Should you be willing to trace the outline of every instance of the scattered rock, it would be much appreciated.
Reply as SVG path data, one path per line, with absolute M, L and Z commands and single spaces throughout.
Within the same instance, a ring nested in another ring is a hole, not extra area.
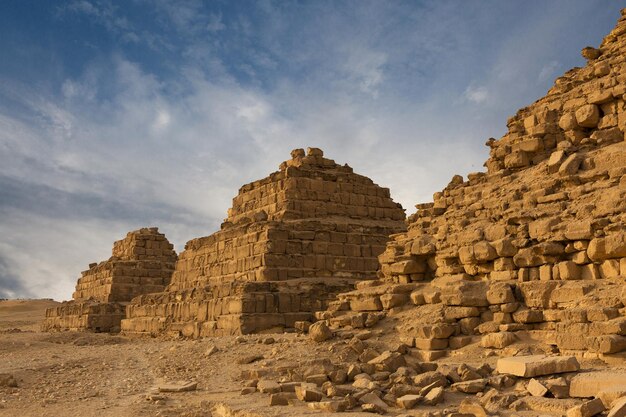
M 311 339 L 317 342 L 322 342 L 332 338 L 333 334 L 330 329 L 324 321 L 319 321 L 312 324 L 309 328 L 309 335 Z

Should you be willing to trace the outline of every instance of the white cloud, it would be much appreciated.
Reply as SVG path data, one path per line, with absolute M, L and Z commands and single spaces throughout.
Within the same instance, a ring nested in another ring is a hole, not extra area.
M 556 72 L 560 65 L 558 61 L 554 60 L 548 63 L 542 67 L 539 73 L 538 77 L 538 81 L 543 82 L 548 80 L 552 80 L 555 76 Z
M 469 85 L 464 92 L 463 95 L 465 99 L 477 104 L 481 104 L 485 102 L 489 97 L 489 93 L 486 87 L 482 86 Z

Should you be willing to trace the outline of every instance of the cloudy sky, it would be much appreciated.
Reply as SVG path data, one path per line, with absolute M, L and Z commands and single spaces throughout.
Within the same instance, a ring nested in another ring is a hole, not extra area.
M 556 77 L 571 67 L 585 65 L 579 51 L 586 45 L 597 46 L 618 20 L 620 4 L 603 0 L 371 1 L 264 1 L 86 0 L 72 1 L 4 0 L 0 6 L 0 297 L 46 297 L 69 299 L 79 273 L 91 262 L 108 259 L 113 241 L 142 226 L 158 226 L 180 251 L 187 240 L 216 232 L 240 186 L 276 170 L 294 147 L 321 146 L 327 156 L 391 189 L 392 196 L 411 213 L 414 204 L 427 201 L 455 175 L 479 171 L 487 157 L 486 139 L 504 134 L 506 117 L 545 94 Z

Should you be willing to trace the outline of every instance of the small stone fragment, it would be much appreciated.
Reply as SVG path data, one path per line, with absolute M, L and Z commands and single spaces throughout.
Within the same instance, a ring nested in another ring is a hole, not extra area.
M 177 392 L 192 391 L 196 390 L 197 386 L 197 382 L 185 381 L 179 381 L 181 382 L 169 383 L 163 384 L 158 386 L 158 390 L 161 392 Z
M 537 380 L 533 378 L 529 382 L 527 386 L 527 391 L 533 396 L 541 397 L 545 396 L 548 392 L 548 391 L 547 387 Z

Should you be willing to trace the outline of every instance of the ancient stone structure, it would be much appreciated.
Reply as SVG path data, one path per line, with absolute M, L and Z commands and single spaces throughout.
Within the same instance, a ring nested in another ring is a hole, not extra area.
M 163 293 L 139 296 L 127 309 L 127 319 L 122 322 L 123 332 L 158 334 L 165 332 L 181 333 L 189 337 L 257 332 L 262 330 L 292 328 L 295 321 L 310 320 L 314 311 L 323 309 L 335 294 L 351 288 L 355 280 L 374 278 L 378 267 L 377 256 L 383 251 L 389 235 L 405 230 L 403 209 L 390 198 L 388 189 L 379 187 L 366 177 L 354 173 L 350 167 L 325 158 L 321 150 L 309 147 L 307 155 L 302 149 L 292 150 L 292 158 L 280 165 L 280 170 L 263 179 L 242 186 L 220 230 L 210 236 L 189 240 L 180 256 L 171 283 Z
M 487 144 L 491 149 L 487 173 L 471 173 L 466 181 L 457 174 L 443 191 L 435 193 L 433 202 L 417 205 L 417 212 L 408 218 L 408 231 L 394 236 L 380 257 L 379 281 L 361 283 L 356 291 L 340 295 L 329 311 L 319 313 L 318 317 L 328 319 L 334 327 L 371 325 L 390 311 L 410 310 L 409 318 L 399 329 L 403 340 L 420 351 L 424 360 L 432 360 L 453 349 L 481 340 L 484 347 L 501 348 L 522 337 L 530 337 L 555 346 L 559 351 L 607 357 L 626 350 L 626 318 L 623 313 L 626 300 L 624 281 L 626 274 L 626 97 L 626 17 L 622 16 L 614 30 L 604 39 L 599 49 L 585 48 L 586 67 L 572 69 L 558 79 L 547 95 L 508 119 L 509 132 L 499 140 L 490 139 Z
M 135 297 L 142 294 L 162 291 L 170 281 L 177 256 L 168 240 L 155 228 L 143 228 L 127 234 L 126 238 L 115 242 L 112 251 L 112 257 L 103 262 L 90 264 L 89 269 L 83 272 L 78 280 L 72 301 L 67 302 L 58 307 L 48 309 L 42 326 L 43 330 L 74 330 L 119 331 L 121 319 L 125 316 L 126 304 Z

